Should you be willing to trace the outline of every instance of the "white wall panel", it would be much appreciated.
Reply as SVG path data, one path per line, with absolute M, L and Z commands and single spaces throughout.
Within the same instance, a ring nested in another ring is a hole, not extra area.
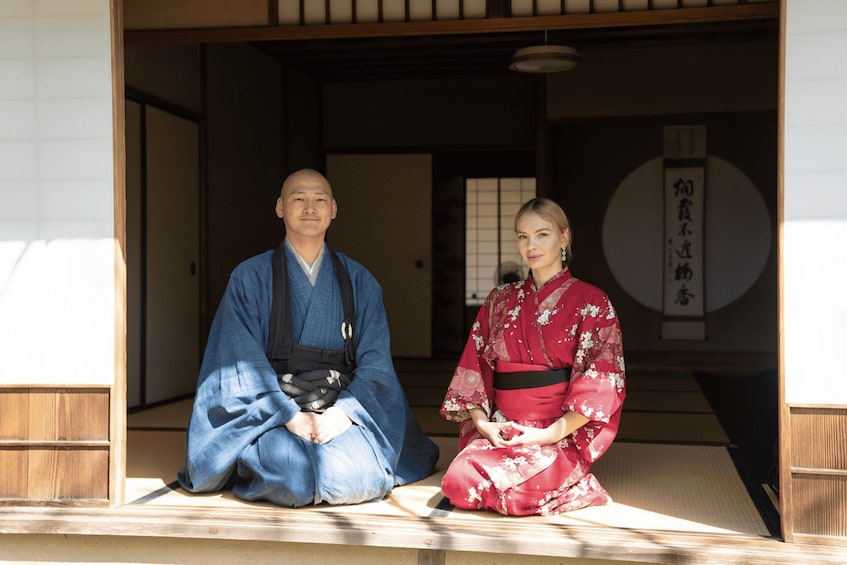
M 112 124 L 110 115 L 102 111 L 103 100 L 98 98 L 81 98 L 77 99 L 50 99 L 39 102 L 37 116 L 38 129 L 37 133 L 39 139 L 59 139 L 92 138 L 104 139 L 111 135 Z
M 31 60 L 25 59 L 0 59 L 0 100 L 5 99 L 28 99 L 34 97 L 35 87 L 35 72 Z
M 792 82 L 817 78 L 839 78 L 847 75 L 847 57 L 842 56 L 847 50 L 847 31 L 833 31 L 799 32 L 790 37 L 790 47 L 786 52 L 787 80 Z
M 107 56 L 101 57 L 80 57 L 35 59 L 36 79 L 36 95 L 37 99 L 50 98 L 100 97 L 105 104 L 104 110 L 111 111 L 110 102 L 111 75 L 110 62 Z
M 829 79 L 811 79 L 793 82 L 791 92 L 791 124 L 820 125 L 847 124 L 847 110 L 833 113 L 833 108 L 838 108 L 844 105 L 843 93 L 847 91 L 847 78 L 833 78 Z
M 33 14 L 33 8 L 34 8 L 32 0 L 4 0 L 2 7 L 0 10 L 0 17 L 12 17 L 29 16 Z
M 38 0 L 36 3 L 31 0 L 18 0 L 30 4 L 32 8 L 32 14 L 38 16 L 70 16 L 93 15 L 109 17 L 109 4 L 100 0 L 76 0 L 69 2 L 66 0 Z
M 802 187 L 803 198 L 792 197 L 789 204 L 791 216 L 796 219 L 820 219 L 847 218 L 847 195 L 845 191 L 847 187 L 847 171 L 843 169 L 831 171 L 824 170 L 792 173 L 786 179 L 792 186 Z
M 108 384 L 114 379 L 114 228 L 110 21 L 109 0 L 41 0 L 37 2 L 6 0 L 0 4 L 0 120 L 4 131 L 0 145 L 0 285 L 0 379 L 1 383 Z
M 0 58 L 24 58 L 34 56 L 33 24 L 31 18 L 18 18 L 12 17 L 4 18 L 2 12 L 0 12 Z
M 36 135 L 35 104 L 33 100 L 4 100 L 0 99 L 0 132 L 0 140 L 15 139 L 34 139 Z
M 92 218 L 107 219 L 112 210 L 112 204 L 109 198 L 113 187 L 110 179 L 94 180 L 73 180 L 62 179 L 58 180 L 42 180 L 38 182 L 38 190 L 39 194 L 38 207 L 40 217 L 44 219 L 64 219 L 77 221 L 88 220 Z
M 20 180 L 35 179 L 37 172 L 37 146 L 35 141 L 27 141 L 11 140 L 9 141 L 0 141 L 0 180 Z
M 110 178 L 112 169 L 111 154 L 111 139 L 63 139 L 39 142 L 38 158 L 39 178 L 54 179 L 66 178 L 71 179 L 105 179 Z
M 836 362 L 847 338 L 844 319 L 847 314 L 847 295 L 843 290 L 847 267 L 847 208 L 844 187 L 847 172 L 843 151 L 847 146 L 847 115 L 843 103 L 847 94 L 847 3 L 833 0 L 807 0 L 803 2 L 790 1 L 786 4 L 785 79 L 784 212 L 782 263 L 783 289 L 782 304 L 784 335 L 785 397 L 788 404 L 847 404 L 847 384 Z
M 5 221 L 30 220 L 36 216 L 38 207 L 38 199 L 35 181 L 29 180 L 21 181 L 0 181 L 0 223 Z
M 35 19 L 35 53 L 37 57 L 58 57 L 62 58 L 82 56 L 95 56 L 109 54 L 110 28 L 102 25 L 103 17 L 57 17 L 53 18 Z M 69 41 L 70 36 L 73 40 Z

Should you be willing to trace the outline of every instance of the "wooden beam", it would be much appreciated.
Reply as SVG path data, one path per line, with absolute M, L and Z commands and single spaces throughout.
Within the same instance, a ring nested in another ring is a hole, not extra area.
M 365 547 L 395 547 L 423 550 L 418 556 L 418 563 L 437 563 L 442 552 L 523 555 L 528 563 L 536 556 L 556 557 L 562 560 L 570 559 L 665 563 L 731 563 L 741 565 L 792 565 L 798 563 L 843 564 L 847 551 L 843 546 L 787 544 L 778 539 L 731 532 L 702 533 L 599 527 L 588 521 L 581 525 L 565 525 L 553 519 L 501 517 L 483 513 L 440 517 L 358 515 L 304 508 L 290 509 L 261 504 L 207 508 L 198 506 L 174 507 L 134 504 L 111 509 L 69 507 L 5 507 L 0 503 L 0 534 L 30 534 L 120 536 L 160 538 L 188 538 L 215 540 L 250 540 L 271 543 L 312 543 L 319 550 L 325 544 Z M 352 554 L 351 563 L 363 562 Z
M 318 25 L 187 29 L 171 30 L 127 30 L 124 35 L 125 45 L 153 45 L 162 44 L 248 42 L 405 36 L 417 36 L 496 33 L 552 30 L 617 28 L 767 19 L 779 18 L 779 2 L 712 7 L 548 16 L 457 20 Z

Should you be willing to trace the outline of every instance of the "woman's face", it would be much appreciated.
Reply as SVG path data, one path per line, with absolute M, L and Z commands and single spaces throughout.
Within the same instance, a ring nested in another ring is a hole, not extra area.
M 516 223 L 516 230 L 518 249 L 525 263 L 532 271 L 535 284 L 540 286 L 555 274 L 562 270 L 561 250 L 567 245 L 569 238 L 567 227 L 560 232 L 553 223 L 530 211 L 521 216 Z

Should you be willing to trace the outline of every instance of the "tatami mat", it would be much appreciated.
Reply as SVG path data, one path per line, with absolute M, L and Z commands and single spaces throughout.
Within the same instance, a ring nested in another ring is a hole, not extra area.
M 694 443 L 728 445 L 729 439 L 715 415 L 710 413 L 641 412 L 623 410 L 617 441 L 635 441 L 669 443 Z
M 564 525 L 591 525 L 642 530 L 646 529 L 706 533 L 731 532 L 767 536 L 768 531 L 724 447 L 711 446 L 617 443 L 594 465 L 593 471 L 615 500 L 610 506 L 583 509 L 560 516 L 520 518 L 525 522 L 536 520 L 551 520 Z M 229 492 L 195 495 L 175 487 L 176 471 L 183 457 L 184 433 L 169 431 L 130 431 L 128 439 L 127 499 L 129 503 L 163 506 L 219 507 L 272 506 L 264 503 L 247 503 L 236 498 Z M 485 522 L 504 519 L 496 514 L 445 509 L 440 491 L 440 477 L 456 451 L 455 438 L 434 438 L 442 450 L 437 473 L 423 481 L 395 489 L 394 493 L 383 501 L 350 506 L 322 506 L 301 509 L 305 512 L 323 512 L 351 516 L 360 515 L 437 517 Z
M 710 533 L 734 532 L 766 536 L 770 534 L 725 448 L 730 442 L 692 375 L 683 372 L 670 374 L 634 373 L 627 381 L 627 395 L 617 441 L 592 469 L 614 499 L 613 505 L 585 509 L 552 518 L 533 517 L 520 519 L 527 523 L 533 520 L 552 520 L 564 524 L 595 524 L 609 527 Z M 185 433 L 193 399 L 185 399 L 130 414 L 128 420 L 126 501 L 135 504 L 202 507 L 250 506 L 227 492 L 193 496 L 176 487 L 176 472 L 184 456 Z M 303 512 L 322 512 L 346 515 L 373 514 L 383 516 L 437 516 L 449 519 L 478 520 L 482 523 L 504 518 L 492 513 L 451 511 L 440 492 L 440 478 L 456 451 L 457 424 L 443 420 L 437 412 L 453 368 L 446 363 L 425 365 L 425 371 L 412 364 L 398 366 L 405 389 L 420 425 L 442 447 L 437 473 L 417 483 L 399 488 L 385 501 L 351 506 L 304 508 Z
M 187 429 L 194 398 L 187 398 L 129 414 L 127 418 L 127 428 L 131 430 L 135 429 L 156 428 Z

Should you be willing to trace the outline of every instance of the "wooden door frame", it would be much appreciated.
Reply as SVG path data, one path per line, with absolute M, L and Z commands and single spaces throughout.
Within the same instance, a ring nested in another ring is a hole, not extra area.
M 126 366 L 127 354 L 126 339 L 127 321 L 126 226 L 126 163 L 125 80 L 123 0 L 110 0 L 111 26 L 111 51 L 113 154 L 113 183 L 115 260 L 114 276 L 115 296 L 114 377 L 110 394 L 110 421 L 109 502 L 112 507 L 123 505 L 125 500 L 127 415 L 126 410 Z
M 657 12 L 619 14 L 518 18 L 511 21 L 499 19 L 478 21 L 362 24 L 327 26 L 242 28 L 180 31 L 174 30 L 123 32 L 123 0 L 109 0 L 112 19 L 111 56 L 113 120 L 115 271 L 115 353 L 114 376 L 110 398 L 111 435 L 109 496 L 112 506 L 123 505 L 126 468 L 126 264 L 125 248 L 126 238 L 124 84 L 124 39 L 136 45 L 181 42 L 234 41 L 239 42 L 278 39 L 316 39 L 324 37 L 359 37 L 385 35 L 424 35 L 468 32 L 481 33 L 525 30 L 568 29 L 609 26 L 657 24 Z M 782 341 L 784 321 L 780 314 L 779 377 L 780 422 L 779 431 L 781 497 L 780 502 L 783 536 L 788 541 L 793 540 L 791 496 L 789 409 L 785 401 L 785 380 L 783 358 L 784 345 Z M 784 0 L 779 2 L 780 38 L 778 125 L 778 231 L 781 242 L 777 245 L 779 281 L 779 304 L 783 301 L 782 260 L 782 227 L 784 223 L 784 156 L 785 30 L 786 4 Z M 665 11 L 666 24 L 692 22 L 691 18 L 704 17 L 720 19 L 742 15 L 752 18 L 772 16 L 773 5 L 754 3 L 722 11 L 716 8 Z

